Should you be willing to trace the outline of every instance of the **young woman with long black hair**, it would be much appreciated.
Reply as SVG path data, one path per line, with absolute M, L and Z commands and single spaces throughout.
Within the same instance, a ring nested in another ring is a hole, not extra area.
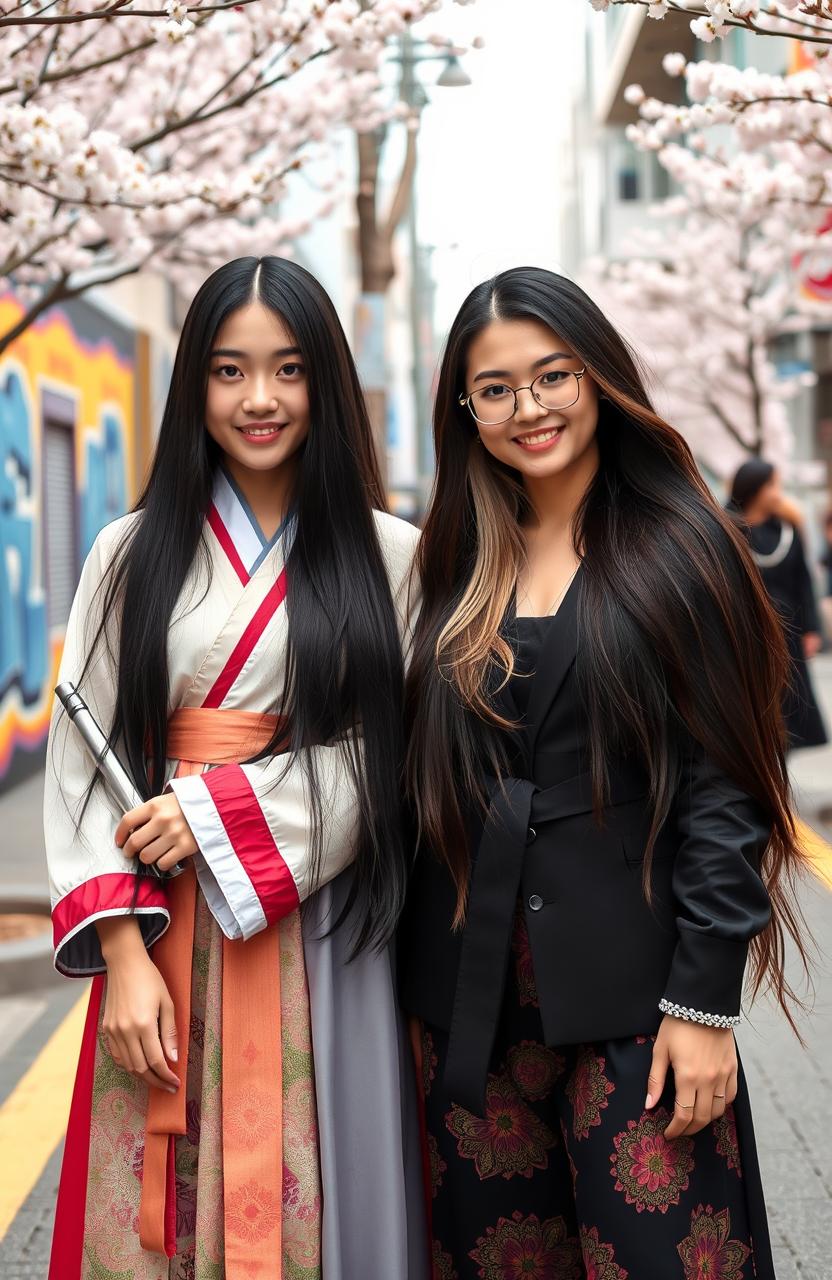
M 783 973 L 784 931 L 803 944 L 789 885 L 801 861 L 791 816 L 778 700 L 786 663 L 782 636 L 743 540 L 707 491 L 683 438 L 653 410 L 634 359 L 614 327 L 576 284 L 542 269 L 507 271 L 472 291 L 452 326 L 440 372 L 435 422 L 438 476 L 419 555 L 422 601 L 408 678 L 409 790 L 419 818 L 421 844 L 400 934 L 401 987 L 405 1008 L 421 1022 L 419 1049 L 432 1209 L 434 1276 L 449 1279 L 628 1280 L 771 1280 L 773 1272 L 747 1096 L 734 1038 L 749 947 L 752 990 L 767 982 L 784 1004 L 792 994 Z
M 397 1015 L 388 942 L 407 882 L 401 808 L 403 666 L 400 641 L 416 530 L 387 514 L 368 420 L 347 342 L 328 296 L 310 274 L 288 260 L 243 258 L 218 269 L 200 288 L 185 319 L 152 472 L 135 510 L 101 532 L 85 566 L 68 627 L 60 679 L 74 681 L 121 753 L 145 802 L 121 818 L 91 771 L 67 717 L 55 713 L 48 756 L 45 821 L 53 893 L 57 968 L 70 976 L 96 975 L 73 1102 L 56 1223 L 50 1280 L 165 1280 L 398 1276 L 423 1280 L 424 1249 L 418 1133 L 408 1141 L 406 1070 L 411 1064 Z M 163 872 L 185 868 L 169 881 L 149 873 L 150 863 Z

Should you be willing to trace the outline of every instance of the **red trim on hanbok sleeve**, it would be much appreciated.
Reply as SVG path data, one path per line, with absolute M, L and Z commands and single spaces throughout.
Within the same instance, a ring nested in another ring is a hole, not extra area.
M 249 878 L 260 902 L 268 923 L 272 925 L 299 907 L 299 893 L 293 876 L 278 848 L 249 779 L 238 764 L 228 764 L 208 771 L 202 778 L 211 796 L 230 843 Z
M 132 908 L 143 911 L 155 908 L 167 915 L 167 901 L 164 887 L 159 881 L 144 875 L 137 877 L 134 872 L 125 870 L 96 876 L 76 887 L 57 902 L 52 911 L 53 937 L 56 956 L 70 935 L 75 933 L 87 922 L 108 912 L 126 911 Z

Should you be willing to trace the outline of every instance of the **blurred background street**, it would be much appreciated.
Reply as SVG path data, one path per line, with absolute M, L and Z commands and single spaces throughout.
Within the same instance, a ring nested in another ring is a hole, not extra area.
M 119 23 L 102 21 L 94 6 L 22 3 L 0 6 L 0 63 L 15 70 L 0 88 L 0 1280 L 44 1280 L 60 1160 L 83 1015 L 85 984 L 58 980 L 52 969 L 40 802 L 46 731 L 68 615 L 82 564 L 100 529 L 135 504 L 154 450 L 180 326 L 192 293 L 214 266 L 242 254 L 285 253 L 309 268 L 329 291 L 355 350 L 393 512 L 420 523 L 434 476 L 431 412 L 437 363 L 449 322 L 471 287 L 503 268 L 532 262 L 577 278 L 616 322 L 646 365 L 656 408 L 683 433 L 718 502 L 725 502 L 737 466 L 759 456 L 775 464 L 787 495 L 782 514 L 802 538 L 821 620 L 811 633 L 821 652 L 808 663 L 828 728 L 832 727 L 832 132 L 832 18 L 827 4 L 806 0 L 660 0 L 333 0 L 206 5 L 121 3 Z M 760 1001 L 738 1035 L 754 1107 L 779 1280 L 832 1280 L 832 745 L 792 754 L 795 800 L 815 870 L 801 888 L 802 906 L 819 945 L 814 1012 L 800 1021 L 804 1050 L 775 1009 Z

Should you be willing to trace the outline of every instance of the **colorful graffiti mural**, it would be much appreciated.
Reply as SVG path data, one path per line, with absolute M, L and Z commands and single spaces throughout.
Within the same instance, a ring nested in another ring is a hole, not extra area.
M 12 780 L 25 755 L 39 751 L 45 741 L 54 682 L 64 634 L 64 600 L 69 598 L 84 558 L 101 527 L 125 511 L 134 491 L 135 386 L 135 334 L 82 301 L 49 311 L 40 322 L 24 333 L 0 360 L 0 790 Z M 0 296 L 0 332 L 15 321 L 21 308 L 11 295 Z M 50 501 L 59 526 L 50 548 L 47 532 Z M 48 457 L 47 439 L 54 441 Z

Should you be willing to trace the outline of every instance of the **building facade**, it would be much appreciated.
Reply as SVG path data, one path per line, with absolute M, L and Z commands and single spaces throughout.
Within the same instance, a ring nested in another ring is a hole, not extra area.
M 83 562 L 99 530 L 134 503 L 151 451 L 170 369 L 172 334 L 164 308 L 154 328 L 146 320 L 166 292 L 161 283 L 137 281 L 94 300 L 77 299 L 49 310 L 0 356 L 0 790 L 4 790 L 41 765 L 67 618 Z M 0 332 L 8 330 L 21 315 L 22 307 L 11 293 L 0 296 Z M 144 316 L 144 328 L 131 321 L 132 314 Z

